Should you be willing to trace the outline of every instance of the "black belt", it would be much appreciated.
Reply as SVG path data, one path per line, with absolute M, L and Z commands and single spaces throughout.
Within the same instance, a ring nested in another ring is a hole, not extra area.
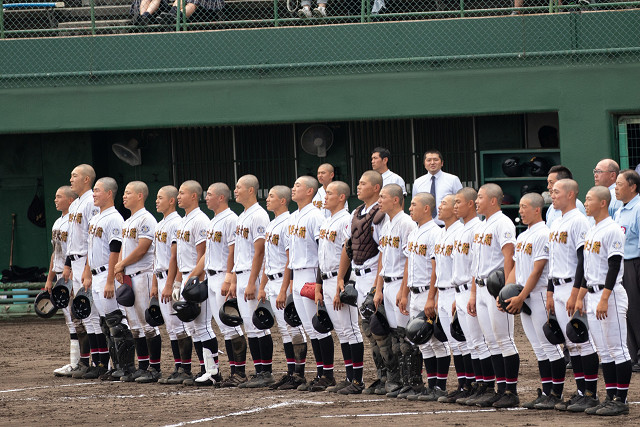
M 107 271 L 108 267 L 108 265 L 107 265 L 92 269 L 91 270 L 91 274 L 94 276 L 103 272 Z
M 399 277 L 392 277 L 384 276 L 383 279 L 385 283 L 388 283 L 393 282 L 395 281 L 400 280 L 404 277 L 401 276 Z
M 460 285 L 455 285 L 455 289 L 456 293 L 461 293 L 461 292 L 469 289 L 469 285 L 467 284 L 462 284 Z
M 455 288 L 453 287 L 438 287 L 437 289 L 440 291 L 445 291 L 452 290 Z
M 220 273 L 222 273 L 225 271 L 218 271 L 210 269 L 208 269 L 207 272 L 208 275 L 213 276 Z
M 605 289 L 605 286 L 603 285 L 594 285 L 590 286 L 587 286 L 587 289 L 589 293 L 595 293 Z
M 251 271 L 249 270 L 244 270 L 242 271 L 237 271 L 235 272 L 237 276 L 238 275 L 243 274 Z
M 144 271 L 139 271 L 134 273 L 128 274 L 127 275 L 132 278 L 139 275 L 144 273 Z
M 58 275 L 62 274 L 62 272 L 58 272 L 54 271 L 55 276 L 56 275 Z
M 163 279 L 167 277 L 168 273 L 168 271 L 158 271 L 160 272 L 156 272 L 155 274 L 158 279 Z
M 429 290 L 429 286 L 425 286 L 421 287 L 409 287 L 410 291 L 415 294 L 423 293 L 424 292 Z
M 276 280 L 283 277 L 285 275 L 282 273 L 278 273 L 271 275 L 267 275 L 268 279 L 271 280 Z
M 366 268 L 364 269 L 354 269 L 356 276 L 362 276 L 369 273 L 373 271 L 371 268 Z
M 475 280 L 476 284 L 480 287 L 484 287 L 486 284 L 484 280 L 482 279 L 480 279 L 476 278 Z
M 553 278 L 551 280 L 554 286 L 559 286 L 567 283 L 571 283 L 572 282 L 572 278 L 563 279 Z
M 335 272 L 322 273 L 321 277 L 323 280 L 327 280 L 333 278 L 333 277 L 337 277 L 338 273 L 337 271 Z
M 75 261 L 83 258 L 87 256 L 85 255 L 79 255 L 75 254 L 77 255 L 69 255 L 69 259 L 72 261 Z

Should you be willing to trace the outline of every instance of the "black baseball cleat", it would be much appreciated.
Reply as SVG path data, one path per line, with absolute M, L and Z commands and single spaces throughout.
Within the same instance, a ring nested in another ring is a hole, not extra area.
M 436 386 L 432 390 L 431 388 L 431 393 L 426 394 L 422 394 L 418 396 L 418 401 L 434 402 L 438 400 L 439 398 L 447 395 L 447 394 L 446 390 L 443 390 Z
M 596 412 L 600 409 L 605 407 L 611 403 L 612 399 L 607 395 L 605 399 L 599 405 L 585 409 L 585 414 L 592 415 L 596 415 Z
M 299 391 L 310 391 L 313 386 L 320 380 L 320 377 L 316 377 L 309 382 L 308 383 L 306 382 L 298 386 L 296 390 Z
M 467 406 L 476 406 L 474 405 L 478 402 L 477 401 L 484 398 L 485 394 L 490 393 L 491 395 L 495 394 L 495 392 L 493 388 L 489 389 L 485 384 L 481 384 L 478 388 L 476 392 L 476 393 L 466 400 L 464 404 Z
M 610 401 L 608 405 L 603 408 L 601 408 L 596 411 L 596 415 L 603 416 L 608 416 L 625 415 L 629 413 L 629 407 L 627 403 L 623 402 L 620 398 L 616 396 L 613 400 Z
M 247 382 L 247 378 L 245 374 L 241 374 L 237 372 L 235 372 L 231 377 L 226 380 L 222 382 L 221 387 L 226 388 L 238 387 L 238 385 Z
M 491 405 L 495 408 L 511 408 L 518 407 L 520 401 L 518 395 L 510 391 L 505 391 L 501 398 Z
M 96 379 L 100 378 L 100 376 L 106 373 L 108 369 L 101 363 L 96 366 L 89 367 L 89 368 L 82 377 L 84 379 Z
M 71 371 L 71 377 L 74 379 L 83 379 L 83 375 L 88 371 L 89 367 L 88 365 L 82 362 L 79 362 L 77 366 Z
M 114 377 L 114 373 L 118 370 L 114 369 L 109 369 L 102 375 L 98 378 L 102 381 L 119 381 L 121 377 Z
M 475 406 L 480 407 L 492 407 L 493 403 L 497 402 L 502 396 L 503 392 L 496 392 L 492 389 L 489 389 L 476 401 Z
M 557 403 L 554 407 L 556 410 L 563 411 L 567 411 L 567 407 L 576 403 L 583 398 L 582 397 L 582 396 L 577 390 L 568 400 Z
M 157 382 L 160 384 L 168 384 L 168 380 L 173 378 L 178 375 L 179 371 L 179 368 L 176 368 L 168 377 L 160 378 L 159 378 Z
M 297 390 L 298 387 L 303 384 L 306 384 L 306 378 L 296 373 L 295 372 L 292 376 L 291 374 L 289 381 L 278 387 L 278 390 Z
M 477 393 L 480 386 L 477 382 L 473 382 L 469 390 L 467 390 L 467 394 L 464 396 L 460 397 L 456 399 L 455 403 L 461 405 L 466 405 L 467 400 L 472 398 L 477 397 Z
M 525 403 L 521 405 L 523 408 L 528 409 L 535 409 L 535 405 L 545 400 L 547 396 L 547 395 L 543 394 L 542 390 L 539 387 L 537 390 L 537 397 L 531 401 Z
M 398 394 L 397 398 L 400 399 L 408 399 L 410 395 L 411 396 L 415 395 L 419 395 L 424 387 L 425 386 L 422 385 L 418 386 L 409 386 L 403 387 L 402 391 Z
M 154 367 L 149 367 L 142 375 L 135 379 L 136 384 L 137 383 L 150 383 L 157 382 L 161 377 L 161 372 L 156 370 Z
M 549 395 L 544 397 L 542 401 L 535 404 L 533 409 L 542 410 L 551 410 L 556 409 L 556 405 L 563 403 L 562 397 L 557 395 L 552 391 Z
M 179 368 L 175 376 L 171 376 L 173 377 L 168 379 L 167 380 L 166 384 L 170 384 L 174 385 L 183 384 L 184 380 L 186 380 L 190 378 L 194 378 L 191 372 L 186 372 L 183 367 Z
M 370 395 L 371 394 L 376 394 L 376 389 L 380 388 L 380 387 L 384 388 L 384 383 L 381 379 L 377 379 L 361 392 L 363 393 L 362 394 Z
M 122 382 L 135 382 L 135 380 L 146 373 L 148 371 L 137 368 L 137 370 L 133 372 L 121 377 L 120 380 Z
M 336 393 L 340 390 L 351 385 L 351 381 L 347 379 L 344 379 L 343 381 L 337 382 L 335 386 L 327 387 L 326 392 Z
M 337 393 L 343 395 L 357 394 L 361 394 L 365 388 L 364 383 L 362 383 L 356 380 L 353 380 L 351 384 L 348 386 L 338 391 Z
M 196 384 L 195 379 L 201 377 L 207 373 L 202 371 L 193 376 L 190 378 L 185 379 L 182 383 L 183 385 L 190 386 L 195 386 Z
M 458 388 L 450 392 L 445 396 L 441 396 L 437 401 L 440 403 L 456 403 L 457 399 L 469 396 L 469 390 L 464 388 Z
M 291 376 L 290 374 L 286 374 L 281 377 L 282 378 L 267 387 L 271 390 L 276 390 L 281 386 L 288 382 L 290 380 Z
M 572 404 L 567 406 L 567 411 L 576 413 L 585 412 L 586 409 L 598 406 L 600 402 L 596 395 L 595 395 L 590 391 L 586 391 L 582 398 L 576 402 Z
M 430 387 L 424 386 L 420 393 L 413 395 L 407 397 L 407 400 L 412 401 L 418 401 L 421 396 L 425 396 L 428 395 L 433 394 L 433 388 L 428 388 Z
M 412 388 L 409 386 L 400 386 L 402 387 L 398 387 L 391 391 L 386 393 L 386 397 L 391 398 L 397 398 L 399 394 L 403 393 L 407 391 Z
M 309 389 L 310 392 L 326 391 L 327 387 L 335 386 L 336 384 L 335 378 L 330 378 L 323 376 L 318 379 Z

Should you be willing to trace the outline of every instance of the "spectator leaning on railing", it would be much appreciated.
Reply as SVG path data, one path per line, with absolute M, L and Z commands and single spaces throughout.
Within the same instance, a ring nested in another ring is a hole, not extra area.
M 322 3 L 318 2 L 318 6 L 311 11 L 311 0 L 302 0 L 301 5 L 302 7 L 298 10 L 298 14 L 300 18 L 325 17 L 327 16 L 326 9 L 326 2 Z
M 132 3 L 130 12 L 134 17 L 131 24 L 141 26 L 145 26 L 157 23 L 156 19 L 160 16 L 160 12 L 168 10 L 168 5 L 166 0 L 136 0 Z

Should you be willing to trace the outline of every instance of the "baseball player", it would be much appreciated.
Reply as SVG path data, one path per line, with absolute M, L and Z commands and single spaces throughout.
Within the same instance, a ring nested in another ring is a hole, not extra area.
M 314 197 L 312 202 L 314 206 L 321 210 L 325 217 L 330 217 L 331 215 L 330 211 L 324 207 L 327 186 L 333 181 L 334 177 L 334 167 L 328 163 L 324 163 L 318 167 L 317 174 L 317 178 L 320 185 L 316 194 Z
M 479 322 L 490 351 L 492 364 L 496 376 L 497 394 L 488 389 L 484 396 L 476 402 L 476 406 L 493 406 L 499 408 L 515 407 L 520 403 L 517 394 L 517 382 L 519 367 L 519 356 L 514 340 L 514 316 L 498 310 L 495 299 L 487 289 L 485 281 L 490 274 L 500 268 L 504 268 L 505 278 L 510 274 L 514 264 L 513 257 L 515 242 L 515 226 L 507 216 L 502 212 L 500 207 L 503 196 L 501 188 L 495 184 L 485 184 L 479 189 L 476 201 L 477 213 L 486 217 L 475 231 L 474 240 L 478 243 L 474 271 L 475 282 L 472 287 L 468 307 L 468 313 L 473 316 L 478 316 Z
M 358 312 L 356 307 L 340 303 L 340 294 L 337 290 L 337 279 L 343 246 L 347 239 L 346 230 L 351 220 L 351 215 L 344 208 L 350 193 L 349 185 L 338 180 L 329 184 L 326 190 L 325 207 L 331 212 L 331 216 L 323 221 L 321 226 L 318 247 L 319 269 L 318 274 L 320 278 L 316 287 L 316 303 L 324 302 L 340 343 L 346 371 L 346 379 L 336 384 L 330 391 L 337 392 L 355 382 L 362 385 L 364 348 L 362 336 L 358 323 Z M 351 272 L 349 268 L 346 275 L 350 276 Z
M 585 200 L 587 215 L 594 218 L 595 223 L 586 234 L 584 248 L 584 276 L 576 303 L 576 310 L 587 311 L 589 330 L 599 330 L 600 334 L 591 334 L 601 359 L 603 375 L 606 386 L 606 399 L 600 404 L 585 409 L 585 413 L 606 416 L 629 414 L 627 399 L 628 389 L 632 374 L 631 359 L 627 346 L 627 330 L 626 316 L 628 309 L 628 300 L 626 292 L 622 285 L 624 248 L 625 235 L 621 228 L 609 215 L 608 211 L 611 205 L 610 192 L 607 187 L 595 186 L 587 194 Z
M 149 306 L 153 274 L 154 248 L 155 231 L 157 223 L 152 214 L 145 209 L 144 205 L 149 193 L 147 185 L 140 181 L 131 181 L 125 188 L 123 194 L 123 206 L 130 211 L 131 215 L 125 222 L 122 234 L 122 248 L 119 261 L 115 267 L 116 278 L 123 284 L 124 274 L 130 278 L 135 297 L 134 306 L 125 310 L 135 340 L 138 363 L 138 369 L 123 376 L 120 381 L 133 382 L 149 370 L 151 377 L 160 378 L 161 337 L 158 328 L 149 326 L 145 319 L 145 311 Z
M 367 295 L 375 286 L 375 281 L 380 267 L 378 261 L 381 230 L 387 220 L 387 216 L 380 209 L 378 202 L 380 190 L 382 186 L 382 177 L 377 171 L 367 171 L 362 174 L 357 187 L 357 196 L 363 203 L 352 212 L 351 221 L 346 231 L 349 239 L 343 247 L 337 282 L 337 292 L 344 290 L 344 278 L 350 264 L 355 275 L 356 289 L 358 293 L 358 307 L 362 305 Z M 386 394 L 385 384 L 386 372 L 385 363 L 379 343 L 383 346 L 386 357 L 391 354 L 391 337 L 381 337 L 379 341 L 372 335 L 368 319 L 362 318 L 362 329 L 369 342 L 376 370 L 377 378 L 368 388 L 364 389 L 364 383 L 353 381 L 351 385 L 340 390 L 339 394 Z
M 437 401 L 444 403 L 453 403 L 464 394 L 464 389 L 467 379 L 464 357 L 469 358 L 467 365 L 470 365 L 470 358 L 466 343 L 458 341 L 451 335 L 450 329 L 455 303 L 455 287 L 453 283 L 453 252 L 456 236 L 463 226 L 454 213 L 455 195 L 449 194 L 442 198 L 438 208 L 438 219 L 445 225 L 434 250 L 435 258 L 437 301 L 437 308 L 435 308 L 435 299 L 429 298 L 426 303 L 427 314 L 436 314 L 434 311 L 437 309 L 437 316 L 448 339 L 447 345 L 452 355 L 459 385 L 445 396 L 438 396 Z M 434 397 L 440 394 L 438 390 L 445 390 L 450 362 L 449 356 L 437 360 L 437 384 L 434 390 Z M 430 292 L 429 296 L 436 294 Z
M 623 207 L 617 210 L 614 217 L 615 221 L 620 224 L 625 235 L 623 285 L 627 293 L 630 306 L 637 307 L 640 303 L 640 289 L 638 285 L 640 281 L 640 198 L 640 176 L 634 171 L 629 169 L 620 173 L 616 181 L 616 198 L 623 202 Z M 638 358 L 640 351 L 640 313 L 634 309 L 627 312 L 628 346 L 634 363 L 632 367 L 634 372 L 640 372 L 640 364 L 638 364 Z
M 180 329 L 180 322 L 172 312 L 172 301 L 173 285 L 177 273 L 176 260 L 177 245 L 175 238 L 177 230 L 181 217 L 176 211 L 178 189 L 171 185 L 162 187 L 158 192 L 156 199 L 156 210 L 164 216 L 156 227 L 154 242 L 154 257 L 151 296 L 158 297 L 161 312 L 165 323 L 165 327 L 171 343 L 171 349 L 174 359 L 174 371 L 171 375 L 177 374 L 182 362 L 180 352 L 179 339 L 189 338 L 185 331 Z M 148 369 L 146 373 L 137 378 L 135 382 L 148 383 L 162 380 L 159 375 Z
M 405 251 L 407 255 L 406 270 L 406 285 L 403 281 L 402 290 L 398 306 L 401 311 L 407 312 L 407 305 L 411 317 L 415 317 L 422 312 L 435 319 L 435 304 L 430 304 L 429 314 L 425 312 L 428 300 L 435 301 L 435 292 L 430 291 L 435 288 L 436 280 L 436 270 L 435 249 L 441 240 L 441 230 L 433 220 L 432 211 L 436 209 L 435 198 L 429 193 L 418 193 L 413 197 L 410 207 L 411 218 L 418 224 L 409 234 Z M 403 345 L 405 364 L 409 365 L 408 370 L 411 375 L 408 379 L 409 383 L 404 386 L 412 388 L 404 392 L 408 400 L 434 401 L 446 394 L 446 374 L 441 373 L 449 367 L 450 351 L 448 345 L 439 341 L 434 336 L 426 343 L 418 346 L 412 345 L 410 350 Z M 421 366 L 423 362 L 427 373 L 427 387 L 424 387 L 421 372 Z
M 524 287 L 519 295 L 506 300 L 508 304 L 506 311 L 514 315 L 521 312 L 521 321 L 523 328 L 536 356 L 542 386 L 536 398 L 522 406 L 529 409 L 534 409 L 536 404 L 543 402 L 552 390 L 556 396 L 562 396 L 566 367 L 563 353 L 560 346 L 549 343 L 541 327 L 547 321 L 546 304 L 546 291 L 548 279 L 549 238 L 549 230 L 542 218 L 541 213 L 544 206 L 544 199 L 538 193 L 529 193 L 521 198 L 519 212 L 521 220 L 528 228 L 517 237 L 514 258 L 515 266 L 505 283 L 515 283 Z M 531 311 L 529 315 L 521 310 L 525 302 Z
M 547 295 L 547 309 L 555 313 L 562 330 L 575 312 L 575 303 L 583 275 L 582 260 L 584 253 L 583 249 L 585 236 L 589 226 L 588 219 L 577 210 L 575 201 L 579 190 L 577 181 L 566 179 L 555 182 L 551 195 L 554 208 L 561 210 L 563 216 L 551 223 L 549 238 L 549 277 Z M 595 398 L 597 382 L 598 357 L 591 341 L 580 344 L 575 344 L 565 336 L 565 344 L 568 348 L 571 358 L 577 391 L 570 399 L 564 402 L 552 391 L 546 400 L 537 404 L 536 409 L 551 409 L 566 410 L 570 407 L 577 412 L 583 412 L 587 406 L 594 406 L 598 403 Z M 591 336 L 596 331 L 590 331 Z
M 409 314 L 406 309 L 401 311 L 396 304 L 403 281 L 406 287 L 406 278 L 404 273 L 407 256 L 405 252 L 407 245 L 407 239 L 410 233 L 417 228 L 416 223 L 403 210 L 404 203 L 403 188 L 396 184 L 386 184 L 380 192 L 379 203 L 381 212 L 387 214 L 389 220 L 382 229 L 381 233 L 379 262 L 381 266 L 376 282 L 376 289 L 374 300 L 377 308 L 383 303 L 391 331 L 392 345 L 392 351 L 385 362 L 387 373 L 387 380 L 385 386 L 388 397 L 396 397 L 402 388 L 403 384 L 400 371 L 399 359 L 410 352 L 409 345 L 405 338 L 406 332 L 405 327 L 409 320 Z
M 277 306 L 277 298 L 280 293 L 283 283 L 291 283 L 290 270 L 286 269 L 288 261 L 288 225 L 290 217 L 288 206 L 291 200 L 291 189 L 285 186 L 274 186 L 269 192 L 266 201 L 267 209 L 274 213 L 275 217 L 266 228 L 265 237 L 265 248 L 264 267 L 258 296 L 258 300 L 268 300 L 274 313 L 275 319 L 283 341 L 284 351 L 287 362 L 287 373 L 279 380 L 269 386 L 270 389 L 286 390 L 295 389 L 304 382 L 304 373 L 307 349 L 306 337 L 302 327 L 291 327 L 285 322 L 283 310 L 279 310 Z M 290 293 L 289 288 L 286 295 Z
M 100 210 L 94 206 L 92 187 L 96 176 L 94 169 L 90 165 L 82 164 L 72 170 L 70 180 L 71 190 L 79 196 L 69 207 L 69 225 L 66 258 L 63 273 L 65 280 L 73 279 L 73 291 L 75 295 L 82 285 L 82 277 L 86 263 L 89 220 Z M 93 325 L 99 323 L 98 313 L 92 310 L 90 316 L 82 321 L 88 340 L 80 339 L 80 359 L 77 368 L 73 370 L 72 377 L 81 380 L 89 367 L 89 359 L 90 355 L 94 364 L 99 363 L 98 343 L 96 337 L 96 333 L 101 333 L 100 329 L 95 330 Z
M 458 315 L 460 325 L 464 333 L 471 360 L 465 359 L 465 366 L 467 381 L 462 394 L 455 402 L 459 404 L 474 406 L 477 399 L 483 398 L 487 390 L 494 390 L 495 376 L 488 346 L 484 338 L 477 316 L 468 314 L 468 302 L 471 294 L 473 274 L 473 265 L 478 244 L 475 240 L 476 230 L 480 224 L 480 220 L 477 216 L 475 202 L 477 195 L 476 189 L 466 187 L 456 192 L 454 206 L 454 214 L 463 222 L 463 228 L 457 232 L 454 241 L 453 266 L 452 282 L 455 290 L 455 310 Z
M 377 172 L 380 173 L 383 179 L 383 187 L 389 184 L 397 184 L 402 188 L 403 194 L 406 197 L 406 185 L 404 180 L 397 174 L 391 171 L 388 167 L 388 162 L 390 158 L 390 152 L 387 148 L 377 147 L 372 151 L 371 158 L 372 169 Z
M 62 276 L 66 255 L 69 224 L 69 206 L 78 196 L 72 191 L 70 186 L 62 186 L 56 192 L 54 202 L 57 210 L 61 212 L 61 216 L 54 222 L 52 229 L 52 237 L 51 241 L 53 248 L 50 262 L 49 271 L 45 285 L 45 289 L 50 293 L 56 281 Z M 72 370 L 77 367 L 80 357 L 80 353 L 79 336 L 77 331 L 84 330 L 81 321 L 72 317 L 70 307 L 66 307 L 62 310 L 70 335 L 70 363 L 54 370 L 54 375 L 68 377 L 72 375 Z M 83 334 L 85 340 L 87 339 L 86 333 Z
M 177 271 L 173 294 L 173 301 L 183 300 L 182 291 L 198 262 L 205 253 L 207 232 L 209 224 L 209 217 L 198 207 L 203 191 L 201 186 L 197 181 L 189 180 L 181 184 L 178 193 L 178 207 L 185 209 L 185 215 L 180 221 L 176 234 L 177 245 L 176 250 Z M 167 379 L 165 384 L 180 384 L 193 385 L 195 380 L 206 373 L 206 366 L 204 360 L 204 348 L 208 348 L 207 357 L 216 359 L 218 350 L 217 340 L 211 325 L 212 314 L 208 305 L 203 303 L 200 314 L 191 322 L 183 322 L 182 326 L 189 337 L 179 341 L 182 365 L 177 374 Z M 200 371 L 195 379 L 191 371 L 191 355 L 194 346 L 200 363 Z
M 100 348 L 100 362 L 85 374 L 83 378 L 99 378 L 103 380 L 119 380 L 113 374 L 118 371 L 125 374 L 133 368 L 134 354 L 134 344 L 127 320 L 116 300 L 115 295 L 116 288 L 123 285 L 116 283 L 115 269 L 122 243 L 122 229 L 124 220 L 114 206 L 114 198 L 117 191 L 117 183 L 113 178 L 105 177 L 96 182 L 93 193 L 94 205 L 101 211 L 89 220 L 88 239 L 88 254 L 82 278 L 84 289 L 92 288 L 93 307 L 99 316 L 98 324 L 94 324 L 94 329 L 99 328 L 104 334 L 96 334 Z M 112 369 L 107 370 L 110 354 L 112 354 Z
M 609 214 L 612 218 L 616 211 L 623 205 L 621 201 L 617 200 L 615 194 L 615 190 L 616 180 L 620 170 L 618 163 L 611 159 L 602 159 L 597 164 L 593 171 L 595 186 L 604 186 L 608 188 L 610 192 L 611 198 L 609 209 Z
M 292 190 L 292 200 L 297 204 L 298 208 L 290 217 L 288 226 L 289 242 L 289 262 L 288 269 L 293 273 L 293 287 L 292 291 L 295 307 L 303 325 L 304 330 L 310 339 L 316 364 L 316 377 L 308 383 L 301 384 L 296 390 L 303 391 L 321 391 L 336 385 L 333 373 L 334 349 L 333 339 L 331 333 L 318 333 L 312 325 L 312 318 L 317 309 L 314 299 L 301 295 L 302 288 L 309 283 L 315 284 L 318 265 L 318 242 L 321 224 L 325 217 L 315 208 L 311 202 L 318 188 L 318 182 L 314 177 L 302 176 L 297 179 Z M 283 282 L 278 299 L 279 307 L 283 304 L 288 284 Z M 312 294 L 315 295 L 315 286 Z
M 462 187 L 460 180 L 457 176 L 442 171 L 444 161 L 441 151 L 431 149 L 425 152 L 423 159 L 424 166 L 428 173 L 415 180 L 412 190 L 413 196 L 421 192 L 427 192 L 432 194 L 436 200 L 436 206 L 440 206 L 441 201 L 443 197 L 449 194 L 455 195 Z M 432 214 L 436 223 L 441 226 L 445 224 L 437 217 L 437 212 L 433 211 Z
M 232 376 L 235 372 L 235 364 L 234 349 L 242 349 L 242 353 L 246 354 L 246 342 L 241 327 L 229 327 L 220 321 L 219 311 L 225 301 L 227 292 L 232 280 L 232 275 L 235 241 L 235 230 L 238 217 L 229 207 L 231 192 L 228 186 L 223 183 L 214 183 L 209 186 L 205 198 L 208 208 L 214 212 L 214 216 L 208 227 L 205 254 L 199 261 L 191 276 L 196 278 L 206 271 L 208 286 L 208 304 L 215 320 L 225 339 L 225 346 L 229 359 Z M 222 380 L 218 370 L 218 358 L 205 348 L 203 348 L 206 374 L 195 379 L 195 384 L 202 385 L 212 385 Z
M 252 316 L 258 304 L 257 297 L 260 283 L 259 281 L 264 258 L 266 228 L 269 223 L 269 217 L 267 213 L 257 202 L 257 194 L 259 187 L 258 179 L 252 175 L 245 175 L 237 181 L 234 193 L 237 202 L 243 206 L 244 210 L 237 220 L 235 235 L 234 264 L 235 282 L 231 284 L 230 292 L 232 296 L 237 296 L 239 309 L 242 316 L 250 350 L 256 373 L 248 383 L 244 372 L 238 372 L 238 367 L 236 363 L 236 374 L 226 381 L 239 386 L 260 387 L 269 386 L 275 382 L 272 373 L 273 342 L 269 330 L 263 331 L 256 328 L 253 323 Z
M 554 165 L 549 170 L 547 181 L 547 188 L 550 196 L 556 181 L 563 179 L 573 179 L 573 176 L 570 170 L 564 166 L 560 165 Z M 546 215 L 546 225 L 549 227 L 554 220 L 562 216 L 562 212 L 551 205 L 547 210 Z M 576 198 L 576 205 L 581 212 L 586 215 L 584 206 L 580 200 Z

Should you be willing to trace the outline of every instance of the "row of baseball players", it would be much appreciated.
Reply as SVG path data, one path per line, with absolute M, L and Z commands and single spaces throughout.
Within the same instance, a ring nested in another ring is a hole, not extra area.
M 164 269 L 159 249 L 163 239 L 171 255 L 170 233 L 160 231 L 145 239 L 154 224 L 129 224 L 135 219 L 144 216 L 144 202 L 146 187 L 141 183 L 130 183 L 125 190 L 124 203 L 133 215 L 122 228 L 122 248 L 110 248 L 106 253 L 116 254 L 113 269 L 91 260 L 83 266 L 85 287 L 92 279 L 94 296 L 103 306 L 97 309 L 109 325 L 110 306 L 107 300 L 113 295 L 114 278 L 123 272 L 132 276 L 138 311 L 125 309 L 138 355 L 139 369 L 122 376 L 124 380 L 153 381 L 159 377 L 159 336 L 156 329 L 144 325 L 140 311 L 148 307 L 149 295 L 167 275 L 182 276 L 181 284 L 190 276 L 199 276 L 205 269 L 209 279 L 210 298 L 203 311 L 205 321 L 172 327 L 167 323 L 175 358 L 181 365 L 167 382 L 174 383 L 193 380 L 190 376 L 191 335 L 202 365 L 202 373 L 194 382 L 220 381 L 217 369 L 217 343 L 209 323 L 227 294 L 237 295 L 257 375 L 248 383 L 243 375 L 246 345 L 240 328 L 222 328 L 234 373 L 226 385 L 297 387 L 317 390 L 329 388 L 346 393 L 363 392 L 362 371 L 363 348 L 355 308 L 342 305 L 336 296 L 344 286 L 343 274 L 350 261 L 341 245 L 349 237 L 359 303 L 363 302 L 372 284 L 376 284 L 375 305 L 385 302 L 389 329 L 370 331 L 367 320 L 363 321 L 363 328 L 372 346 L 379 378 L 367 391 L 403 397 L 416 397 L 420 400 L 453 399 L 458 394 L 470 394 L 473 382 L 484 399 L 476 404 L 503 407 L 517 405 L 515 389 L 518 364 L 517 352 L 513 343 L 513 317 L 497 310 L 494 298 L 483 292 L 482 280 L 501 258 L 490 252 L 496 243 L 501 254 L 504 247 L 513 249 L 515 230 L 509 220 L 499 212 L 501 193 L 500 187 L 489 185 L 481 188 L 477 200 L 471 189 L 464 189 L 454 196 L 443 197 L 437 218 L 446 225 L 443 231 L 431 220 L 436 207 L 433 194 L 419 193 L 415 196 L 410 210 L 413 221 L 403 212 L 403 188 L 389 184 L 380 191 L 382 176 L 372 171 L 364 174 L 358 186 L 358 198 L 365 203 L 351 216 L 344 210 L 349 191 L 347 184 L 336 182 L 326 187 L 325 208 L 331 215 L 321 224 L 323 218 L 311 203 L 318 185 L 314 178 L 302 177 L 296 182 L 291 196 L 299 209 L 288 219 L 287 187 L 274 187 L 269 193 L 267 207 L 277 215 L 270 225 L 265 212 L 256 204 L 257 180 L 252 176 L 241 177 L 236 188 L 236 200 L 246 208 L 238 221 L 232 218 L 231 234 L 214 229 L 212 225 L 234 215 L 228 208 L 229 191 L 224 184 L 213 184 L 207 193 L 207 204 L 216 214 L 211 223 L 198 207 L 198 184 L 191 182 L 183 183 L 178 194 L 168 186 L 160 190 L 157 201 L 158 210 L 166 216 L 158 225 L 158 231 L 171 215 L 179 220 L 175 207 L 175 200 L 187 213 L 182 222 L 195 222 L 199 215 L 204 226 L 189 229 L 184 225 L 178 229 L 175 248 L 176 270 Z M 476 316 L 482 320 L 476 325 L 495 325 L 490 331 L 480 330 L 479 338 L 486 346 L 484 354 L 472 338 L 465 344 L 451 339 L 444 343 L 433 339 L 418 349 L 405 339 L 404 330 L 410 310 L 414 314 L 423 311 L 432 318 L 436 307 L 446 332 L 453 310 L 449 303 L 464 297 L 465 292 L 474 297 L 476 286 L 468 281 L 454 286 L 456 250 L 467 257 L 466 268 L 478 282 L 478 305 L 469 303 L 466 311 L 472 316 L 458 315 L 465 334 L 474 335 L 466 320 Z M 251 329 L 251 313 L 258 300 L 268 296 L 277 309 L 283 307 L 287 292 L 290 272 L 293 272 L 293 294 L 304 328 L 289 328 L 280 318 L 278 323 L 284 340 L 290 373 L 276 384 L 270 373 L 272 345 L 268 332 Z M 317 333 L 310 322 L 316 303 L 323 298 L 332 300 L 327 306 L 340 341 L 349 380 L 336 385 L 333 376 L 333 342 L 330 335 Z M 478 222 L 476 211 L 488 218 L 482 224 L 496 226 L 501 223 L 492 219 L 506 219 L 504 233 L 475 233 L 475 242 L 446 244 L 446 239 L 454 236 L 455 228 L 467 228 L 468 222 Z M 113 182 L 103 179 L 97 182 L 94 193 L 95 205 L 113 217 Z M 317 379 L 304 386 L 304 358 L 306 337 L 302 330 L 310 337 L 318 369 Z M 144 282 L 135 278 L 147 274 L 136 271 L 144 254 L 148 252 L 155 238 L 154 276 Z M 449 362 L 449 350 L 453 353 L 460 386 L 448 395 L 444 392 Z M 303 285 L 316 281 L 315 273 L 318 266 L 325 281 L 316 288 L 315 302 L 300 295 Z M 97 353 L 93 364 L 105 371 L 108 358 L 99 358 L 106 346 L 100 344 L 99 322 L 93 322 Z M 270 249 L 276 253 L 278 244 L 283 247 L 286 236 L 289 240 L 288 261 L 281 252 L 279 263 L 269 256 Z M 524 200 L 525 206 L 534 205 L 538 216 L 542 208 L 542 199 L 529 194 Z M 170 302 L 174 280 L 166 281 L 162 293 L 163 303 Z M 421 385 L 421 358 L 426 367 L 428 379 L 427 388 Z M 215 243 L 231 248 L 230 254 L 218 253 L 213 249 Z M 87 182 L 92 181 L 90 173 L 83 175 L 78 171 L 88 167 L 83 165 L 73 171 Z M 111 204 L 100 204 L 100 194 L 105 193 L 111 192 Z M 94 236 L 105 234 L 108 228 L 93 224 Z M 181 241 L 201 242 L 180 251 Z M 161 207 L 163 199 L 173 200 L 173 209 Z M 137 240 L 137 247 L 127 249 L 127 239 Z M 106 280 L 103 293 L 97 279 L 102 274 Z M 503 256 L 504 267 L 512 266 L 511 256 Z M 266 253 L 262 281 L 258 276 L 262 267 L 262 253 Z M 77 208 L 70 224 L 79 224 Z M 462 200 L 466 201 L 468 221 L 461 212 L 464 208 Z M 494 379 L 498 385 L 498 393 L 491 393 Z M 278 226 L 286 228 L 276 233 L 268 228 Z M 76 254 L 67 251 L 72 265 Z M 118 315 L 118 327 L 127 320 Z M 470 261 L 474 255 L 478 263 L 474 268 Z M 428 240 L 420 244 L 417 234 Z M 141 242 L 149 240 L 146 251 Z M 555 395 L 546 390 L 544 398 Z M 142 348 L 145 341 L 149 343 L 148 350 Z M 119 227 L 110 228 L 114 236 Z M 433 229 L 431 233 L 424 231 L 425 226 Z M 508 280 L 509 272 L 514 268 L 505 268 Z

